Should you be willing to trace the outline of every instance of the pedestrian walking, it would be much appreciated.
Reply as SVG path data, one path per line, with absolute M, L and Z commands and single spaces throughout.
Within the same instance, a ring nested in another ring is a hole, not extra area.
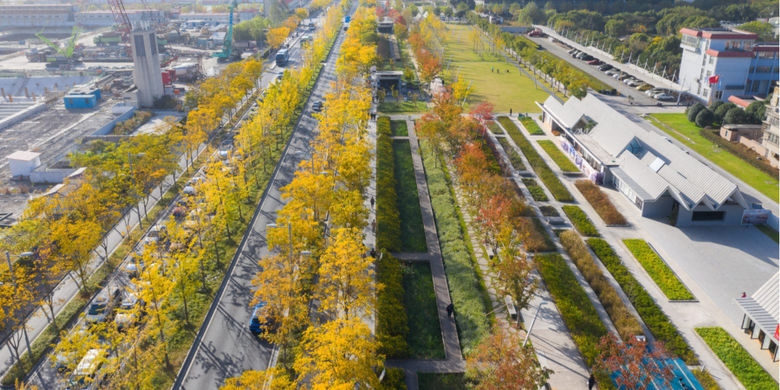
M 376 220 L 373 220 L 371 224 L 372 228 L 372 232 L 376 233 Z
M 512 115 L 512 110 L 510 107 L 509 114 L 510 118 Z
M 591 390 L 593 390 L 592 389 L 596 383 L 596 380 L 592 372 L 588 380 L 588 389 Z
M 491 73 L 495 72 L 494 71 L 494 67 L 491 67 Z
M 745 292 L 743 292 L 741 298 L 746 298 L 747 297 Z
M 370 252 L 370 256 L 374 258 L 376 258 L 376 256 L 377 254 L 375 249 L 373 247 Z
M 450 318 L 451 318 L 454 311 L 454 307 L 452 303 L 450 303 L 446 308 L 447 314 L 449 319 Z
M 375 201 L 374 197 L 371 197 L 370 202 L 372 208 L 374 207 Z

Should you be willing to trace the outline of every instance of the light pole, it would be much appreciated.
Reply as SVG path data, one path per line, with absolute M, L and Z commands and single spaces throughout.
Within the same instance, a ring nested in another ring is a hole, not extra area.
M 9 251 L 6 251 L 6 257 L 9 268 L 9 272 L 11 275 L 13 286 L 14 284 L 15 295 L 18 295 L 18 286 L 16 282 L 15 277 L 13 270 L 13 266 L 11 261 L 11 257 L 23 258 L 30 257 L 35 254 L 31 252 L 24 252 L 19 255 L 11 255 Z M 26 319 L 24 324 L 22 325 L 22 329 L 26 344 L 28 353 L 32 362 L 32 352 L 27 332 L 26 331 Z
M 542 306 L 548 303 L 544 301 L 540 303 L 534 316 L 523 344 L 522 346 L 525 347 L 529 339 L 534 325 L 537 317 Z
M 146 155 L 145 153 L 141 153 L 133 155 L 128 152 L 128 160 L 130 168 L 131 177 L 133 182 L 134 187 L 137 187 L 137 185 L 135 177 L 133 172 L 132 157 L 141 157 Z M 142 223 L 142 219 L 140 213 L 140 205 L 141 204 L 137 203 L 137 213 L 139 221 L 139 225 L 140 229 L 143 229 Z

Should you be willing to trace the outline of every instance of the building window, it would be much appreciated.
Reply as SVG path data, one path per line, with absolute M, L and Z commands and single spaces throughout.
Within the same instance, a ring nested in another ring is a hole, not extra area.
M 719 221 L 723 220 L 725 216 L 725 212 L 721 211 L 704 211 L 702 212 L 693 212 L 691 220 L 694 221 Z
M 735 40 L 730 40 L 725 42 L 725 50 L 728 51 L 736 51 L 741 50 L 742 42 L 743 41 Z
M 718 100 L 722 99 L 723 93 L 723 91 L 716 91 L 714 94 L 714 98 Z
M 712 72 L 711 70 L 707 70 L 706 73 L 706 78 L 709 78 L 711 76 Z
M 751 66 L 749 69 L 749 73 L 755 73 L 755 66 Z
M 709 64 L 713 64 L 714 62 L 714 58 L 713 56 L 709 56 L 708 60 Z
M 703 96 L 704 98 L 708 98 L 709 94 L 709 89 L 704 89 Z
M 760 83 L 760 80 L 754 80 L 752 85 L 751 92 L 758 92 Z
M 756 57 L 758 59 L 774 59 L 775 57 L 775 52 L 771 52 L 764 51 L 760 52 L 757 52 Z
M 699 38 L 697 37 L 692 36 L 684 34 L 682 36 L 681 43 L 682 45 L 687 46 L 693 49 L 697 49 L 699 45 Z
M 755 69 L 755 73 L 771 73 L 772 71 L 772 67 L 770 66 L 756 66 Z

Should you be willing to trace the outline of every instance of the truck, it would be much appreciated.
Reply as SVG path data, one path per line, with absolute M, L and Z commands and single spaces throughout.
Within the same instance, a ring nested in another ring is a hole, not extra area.
M 122 37 L 121 33 L 117 32 L 107 32 L 93 38 L 93 43 L 99 46 L 106 45 L 119 45 L 122 41 Z
M 289 50 L 285 48 L 278 51 L 275 58 L 277 66 L 281 66 L 286 64 L 289 58 Z

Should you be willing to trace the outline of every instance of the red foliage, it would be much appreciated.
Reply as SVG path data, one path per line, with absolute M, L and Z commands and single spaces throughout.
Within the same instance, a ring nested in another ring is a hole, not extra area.
M 464 146 L 459 155 L 455 160 L 455 164 L 460 178 L 463 184 L 470 186 L 480 182 L 484 177 L 488 169 L 489 165 L 487 157 L 480 146 L 474 143 L 469 143 Z
M 596 365 L 597 369 L 612 373 L 620 374 L 615 380 L 619 388 L 627 390 L 646 390 L 653 378 L 656 382 L 671 381 L 674 377 L 671 368 L 668 364 L 669 354 L 663 345 L 657 341 L 652 343 L 649 347 L 646 341 L 640 341 L 635 338 L 631 338 L 622 343 L 612 332 L 601 338 L 598 348 L 600 352 Z
M 395 19 L 395 23 L 404 24 L 402 25 L 407 25 L 407 23 L 405 19 L 402 15 L 400 15 Z
M 486 121 L 493 119 L 493 113 L 494 107 L 492 103 L 488 102 L 484 102 L 471 109 L 469 114 L 474 118 L 483 123 Z

